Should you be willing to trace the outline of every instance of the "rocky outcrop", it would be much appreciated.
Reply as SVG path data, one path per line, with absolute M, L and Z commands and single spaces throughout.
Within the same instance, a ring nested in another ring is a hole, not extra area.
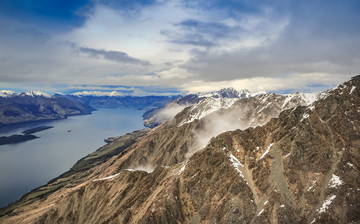
M 360 221 L 359 209 L 360 205 L 360 150 L 360 75 L 336 88 L 320 95 L 319 100 L 307 106 L 300 106 L 282 111 L 279 116 L 260 126 L 245 129 L 225 132 L 211 139 L 206 146 L 192 155 L 176 157 L 177 153 L 188 153 L 189 144 L 181 147 L 192 136 L 190 130 L 201 130 L 205 124 L 206 117 L 179 126 L 182 118 L 180 113 L 172 123 L 168 122 L 148 132 L 103 161 L 88 167 L 92 171 L 79 170 L 66 177 L 71 182 L 43 197 L 34 197 L 13 205 L 12 209 L 2 210 L 0 223 L 356 223 Z M 137 166 L 141 160 L 155 166 L 150 170 Z M 102 150 L 109 150 L 117 144 L 122 144 L 120 140 L 109 144 Z M 44 187 L 50 187 L 54 182 Z

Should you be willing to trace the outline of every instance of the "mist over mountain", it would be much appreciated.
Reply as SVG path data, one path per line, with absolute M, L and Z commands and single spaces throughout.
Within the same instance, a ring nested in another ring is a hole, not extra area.
M 360 0 L 277 1 L 261 0 L 166 0 L 82 0 L 78 1 L 20 0 L 0 0 L 0 130 L 3 134 L 2 143 L 16 143 L 1 146 L 0 155 L 1 192 L 5 195 L 2 205 L 18 196 L 17 192 L 44 184 L 22 196 L 18 201 L 0 209 L 0 223 L 135 223 L 225 223 L 248 223 L 253 224 L 274 223 L 334 223 L 345 224 L 360 223 L 360 140 L 360 75 L 354 76 L 360 72 Z M 15 132 L 41 130 L 43 125 L 31 122 L 56 120 L 83 114 L 89 115 L 52 123 L 54 128 L 32 136 Z M 55 161 L 63 169 L 69 166 L 64 159 L 79 159 L 69 170 L 45 184 L 44 180 L 55 173 Z M 95 150 L 83 158 L 76 158 Z
M 154 128 L 127 134 L 117 139 L 77 162 L 69 171 L 54 179 L 47 184 L 28 193 L 15 203 L 2 209 L 0 221 L 4 223 L 194 223 L 355 223 L 360 221 L 358 210 L 360 206 L 359 158 L 360 120 L 360 76 L 357 76 L 335 88 L 321 93 L 308 95 L 300 93 L 296 93 L 284 96 L 271 93 L 241 98 L 220 98 L 207 97 L 184 109 L 173 118 Z

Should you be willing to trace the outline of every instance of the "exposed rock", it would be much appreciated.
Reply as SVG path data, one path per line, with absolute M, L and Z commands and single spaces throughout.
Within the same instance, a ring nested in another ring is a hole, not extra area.
M 270 118 L 273 111 L 284 102 L 275 103 L 267 114 L 269 121 L 261 126 L 252 127 L 242 130 L 229 131 L 216 136 L 202 149 L 187 157 L 190 145 L 195 139 L 193 131 L 202 130 L 212 115 L 179 125 L 191 108 L 187 108 L 173 120 L 135 138 L 134 142 L 125 145 L 117 152 L 105 160 L 88 164 L 64 176 L 68 182 L 65 186 L 40 197 L 26 198 L 10 207 L 1 210 L 0 223 L 356 223 L 360 222 L 360 180 L 359 176 L 360 158 L 360 75 L 334 89 L 320 94 L 319 100 L 307 106 L 300 106 L 282 111 L 277 118 Z M 120 140 L 111 143 L 102 149 L 113 153 L 111 145 L 121 144 Z M 243 105 L 252 106 L 255 100 L 249 98 Z M 61 183 L 61 177 L 43 188 L 49 188 L 55 183 Z M 153 170 L 147 170 L 139 165 L 152 165 Z M 216 113 L 226 115 L 227 108 Z M 242 116 L 247 113 L 240 112 L 240 106 L 237 110 Z M 227 112 L 235 114 L 236 108 Z

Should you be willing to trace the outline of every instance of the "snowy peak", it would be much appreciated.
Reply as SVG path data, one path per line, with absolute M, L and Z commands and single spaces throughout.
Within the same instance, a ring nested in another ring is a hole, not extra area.
M 195 95 L 200 98 L 208 97 L 221 98 L 244 98 L 256 96 L 263 94 L 267 94 L 266 93 L 265 91 L 253 92 L 248 91 L 250 90 L 244 89 L 239 90 L 239 91 L 232 87 L 227 87 L 229 88 L 224 88 L 219 90 L 219 91 L 204 92 L 200 92 L 196 94 L 193 94 Z M 192 95 L 192 94 L 188 94 L 191 95 Z
M 204 92 L 200 92 L 196 94 L 199 98 L 207 97 L 222 98 L 240 98 L 241 96 L 245 96 L 250 93 L 248 90 L 241 90 L 240 92 L 235 89 L 231 87 L 227 88 L 224 88 L 218 91 Z
M 208 115 L 221 109 L 226 109 L 232 106 L 238 99 L 239 98 L 216 98 L 210 97 L 201 101 L 197 104 L 194 105 L 190 108 L 188 118 L 182 121 L 178 126 L 181 126 L 187 123 L 191 123 L 195 120 L 201 119 Z
M 15 94 L 15 92 L 14 91 L 6 90 L 1 90 L 0 93 L 0 97 L 9 97 Z
M 285 98 L 282 107 L 283 110 L 292 108 L 296 106 L 301 105 L 307 106 L 310 105 L 320 98 L 320 93 L 304 93 L 296 92 L 294 93 L 293 93 L 285 95 Z
M 71 95 L 78 96 L 87 96 L 104 97 L 102 96 L 115 97 L 121 96 L 125 95 L 121 93 L 116 91 L 83 91 L 81 92 L 76 92 L 71 94 Z
M 224 98 L 235 98 L 246 97 L 250 92 L 247 90 L 241 90 L 241 92 L 238 91 L 231 87 L 229 88 L 224 88 L 218 91 L 216 96 Z
M 23 96 L 39 97 L 51 98 L 52 96 L 46 93 L 39 91 L 26 91 L 28 92 L 21 93 L 18 95 Z
M 14 91 L 8 90 L 1 90 L 0 93 L 0 97 L 4 97 L 21 96 L 27 96 L 36 97 L 43 96 L 41 97 L 51 98 L 52 96 L 46 93 L 39 91 L 29 91 L 21 93 L 15 93 Z

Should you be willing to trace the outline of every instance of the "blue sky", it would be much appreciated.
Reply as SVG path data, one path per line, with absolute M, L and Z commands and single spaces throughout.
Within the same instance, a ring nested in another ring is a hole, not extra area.
M 251 91 L 317 91 L 332 87 L 360 73 L 360 0 L 316 0 L 312 1 L 262 0 L 168 0 L 79 0 L 75 1 L 59 0 L 1 0 L 0 5 L 0 88 L 5 89 L 40 89 L 50 92 L 61 91 L 66 92 L 77 90 L 79 86 L 88 86 L 92 89 L 113 90 L 106 86 L 138 86 L 138 90 L 193 92 L 214 90 L 231 86 L 237 89 L 247 88 Z

